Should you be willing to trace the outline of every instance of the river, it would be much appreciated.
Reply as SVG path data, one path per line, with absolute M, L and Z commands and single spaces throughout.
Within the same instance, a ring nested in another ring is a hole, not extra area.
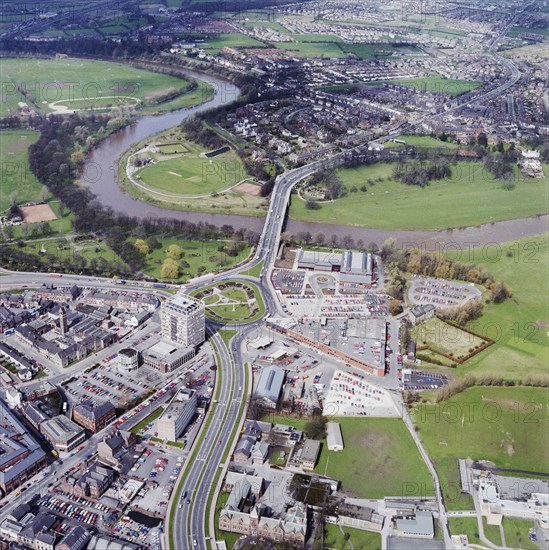
M 136 199 L 129 193 L 122 190 L 118 184 L 117 177 L 118 159 L 135 143 L 178 124 L 197 113 L 227 104 L 237 99 L 240 92 L 238 87 L 222 78 L 186 69 L 185 73 L 192 77 L 206 82 L 213 86 L 215 92 L 212 99 L 195 107 L 182 109 L 157 116 L 141 116 L 133 125 L 113 134 L 102 142 L 90 153 L 84 167 L 82 183 L 88 186 L 101 203 L 115 211 L 142 218 L 175 218 L 197 223 L 204 222 L 218 226 L 231 225 L 236 229 L 250 229 L 261 233 L 265 218 L 224 214 L 213 214 L 165 209 Z M 366 244 L 373 242 L 379 245 L 387 238 L 394 238 L 398 245 L 420 245 L 429 250 L 455 245 L 461 247 L 481 246 L 494 243 L 500 243 L 546 232 L 549 227 L 549 215 L 496 222 L 479 226 L 447 231 L 391 231 L 369 228 L 350 227 L 339 225 L 288 220 L 285 230 L 292 235 L 302 232 L 309 232 L 313 237 L 320 233 L 324 233 L 327 243 L 333 234 L 340 238 L 349 235 L 356 241 L 360 239 Z

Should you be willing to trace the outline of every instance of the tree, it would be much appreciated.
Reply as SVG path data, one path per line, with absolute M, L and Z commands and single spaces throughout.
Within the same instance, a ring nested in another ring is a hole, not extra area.
M 79 165 L 83 164 L 85 159 L 84 154 L 82 151 L 76 151 L 71 154 L 71 160 L 74 164 Z
M 325 241 L 325 235 L 321 232 L 316 235 L 316 239 L 315 240 L 317 244 L 322 245 Z
M 149 245 L 142 239 L 137 239 L 134 244 L 134 246 L 138 251 L 141 254 L 145 256 L 149 254 L 150 248 L 149 250 Z
M 326 187 L 325 196 L 327 199 L 334 200 L 338 198 L 344 193 L 345 187 L 341 179 L 333 173 L 326 181 L 325 186 Z
M 402 305 L 400 301 L 396 299 L 392 299 L 389 303 L 389 311 L 392 316 L 395 316 L 401 313 L 402 313 L 403 309 Z
M 173 244 L 168 247 L 166 254 L 168 257 L 174 260 L 180 259 L 181 255 L 181 249 L 178 245 L 174 244 Z
M 41 202 L 46 202 L 47 198 L 48 198 L 49 192 L 48 188 L 46 186 L 42 186 L 41 190 L 40 191 L 40 198 Z
M 11 192 L 9 197 L 10 203 L 10 205 L 13 206 L 17 204 L 17 199 L 18 195 L 17 191 L 12 191 L 12 194 Z
M 324 439 L 326 436 L 326 425 L 328 421 L 327 417 L 320 414 L 316 414 L 304 426 L 304 430 L 308 437 L 312 439 Z
M 13 239 L 14 231 L 13 226 L 11 225 L 6 225 L 3 227 L 3 231 L 5 236 L 7 240 L 9 240 Z
M 317 201 L 310 199 L 308 199 L 305 204 L 306 209 L 313 210 L 318 210 L 322 207 L 321 206 Z
M 161 270 L 161 274 L 162 278 L 172 279 L 176 279 L 179 275 L 179 268 L 175 261 L 171 259 L 167 259 L 164 263 Z

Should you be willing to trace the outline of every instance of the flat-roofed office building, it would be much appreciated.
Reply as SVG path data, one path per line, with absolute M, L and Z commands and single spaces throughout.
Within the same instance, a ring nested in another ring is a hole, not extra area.
M 187 426 L 196 412 L 197 406 L 197 396 L 194 390 L 187 388 L 181 388 L 171 403 L 157 421 L 157 426 L 158 438 L 170 441 L 176 441 Z

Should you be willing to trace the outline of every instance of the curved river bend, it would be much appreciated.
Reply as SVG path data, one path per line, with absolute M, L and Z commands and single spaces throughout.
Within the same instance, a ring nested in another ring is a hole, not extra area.
M 134 198 L 118 186 L 117 169 L 118 161 L 122 154 L 135 143 L 178 124 L 197 113 L 231 103 L 239 97 L 240 89 L 230 82 L 218 77 L 190 70 L 184 70 L 187 75 L 211 84 L 214 89 L 214 98 L 192 108 L 186 108 L 156 116 L 141 116 L 135 124 L 113 134 L 102 142 L 90 154 L 85 164 L 81 183 L 87 186 L 103 205 L 117 212 L 143 218 L 172 218 L 185 220 L 196 223 L 203 222 L 218 226 L 231 225 L 236 229 L 250 229 L 260 233 L 264 223 L 264 217 L 213 214 L 165 209 Z M 394 237 L 399 245 L 422 244 L 429 248 L 455 243 L 459 245 L 477 246 L 508 241 L 542 233 L 548 230 L 549 217 L 545 215 L 536 218 L 516 219 L 449 231 L 392 231 L 289 220 L 286 228 L 289 233 L 310 232 L 313 237 L 321 231 L 328 238 L 335 233 L 339 238 L 349 235 L 356 241 L 360 239 L 366 244 L 372 242 L 380 244 L 387 238 Z
M 260 232 L 263 225 L 263 218 L 171 210 L 152 205 L 132 197 L 130 193 L 124 192 L 118 184 L 117 169 L 119 159 L 133 144 L 157 133 L 177 125 L 197 113 L 233 102 L 239 97 L 240 90 L 237 86 L 220 78 L 190 70 L 183 71 L 190 76 L 208 83 L 214 87 L 214 98 L 194 107 L 182 109 L 156 116 L 143 116 L 138 118 L 136 123 L 112 135 L 100 143 L 89 155 L 85 164 L 81 183 L 87 186 L 103 205 L 111 208 L 116 212 L 123 213 L 141 218 L 164 218 L 169 217 L 197 223 L 205 222 L 220 226 L 229 224 L 237 228 L 248 228 Z

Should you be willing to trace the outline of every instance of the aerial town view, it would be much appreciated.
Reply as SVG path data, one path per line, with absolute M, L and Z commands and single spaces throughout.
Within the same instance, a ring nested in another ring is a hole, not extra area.
M 549 550 L 549 0 L 87 0 L 1 0 L 0 11 L 0 550 Z

